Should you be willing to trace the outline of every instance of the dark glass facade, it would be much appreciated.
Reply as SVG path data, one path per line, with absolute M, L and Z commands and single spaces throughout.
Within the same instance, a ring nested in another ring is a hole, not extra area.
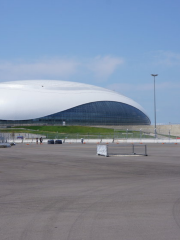
M 122 103 L 118 102 L 108 101 L 99 101 L 85 104 L 60 112 L 39 118 L 35 119 L 23 120 L 9 121 L 11 120 L 0 120 L 0 124 L 33 124 L 37 123 L 48 124 L 62 124 L 63 121 L 65 121 L 67 125 L 149 125 L 151 124 L 150 120 L 143 112 L 136 108 L 127 104 Z

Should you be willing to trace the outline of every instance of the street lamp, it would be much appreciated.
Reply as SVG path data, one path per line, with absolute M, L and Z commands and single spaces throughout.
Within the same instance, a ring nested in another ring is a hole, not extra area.
M 157 137 L 156 124 L 156 101 L 155 88 L 155 77 L 159 75 L 157 74 L 152 74 L 150 75 L 154 77 L 154 111 L 155 125 L 154 133 L 155 135 L 155 139 Z

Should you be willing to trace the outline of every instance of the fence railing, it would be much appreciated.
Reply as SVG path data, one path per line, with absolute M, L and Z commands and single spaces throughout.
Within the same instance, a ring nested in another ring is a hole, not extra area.
M 69 141 L 67 140 L 73 139 L 75 143 L 76 142 L 80 141 L 79 140 L 83 139 L 87 141 L 93 140 L 93 139 L 98 141 L 96 142 L 101 142 L 102 140 L 111 139 L 113 143 L 114 141 L 123 140 L 138 139 L 139 141 L 147 139 L 151 140 L 155 139 L 155 138 L 154 134 L 140 131 L 138 132 L 129 132 L 131 131 L 123 132 L 119 132 L 115 131 L 115 132 L 110 134 L 100 133 L 96 134 L 88 133 L 68 133 L 70 134 L 64 133 L 50 133 L 44 132 L 40 134 L 36 133 L 33 134 L 29 133 L 0 133 L 0 142 L 5 142 L 12 141 L 16 142 L 17 141 L 23 142 L 25 139 L 33 142 L 34 141 L 38 138 L 42 137 L 44 139 L 60 139 L 64 142 Z M 180 138 L 178 136 L 166 135 L 161 134 L 157 134 L 157 138 L 156 139 L 163 139 L 165 140 L 176 139 Z

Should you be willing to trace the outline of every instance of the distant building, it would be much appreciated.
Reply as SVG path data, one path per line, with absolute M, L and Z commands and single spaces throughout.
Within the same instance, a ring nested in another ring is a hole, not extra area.
M 73 82 L 48 80 L 30 80 L 26 81 L 16 81 L 0 83 L 0 124 L 50 124 L 81 125 L 150 125 L 150 120 L 141 106 L 132 100 L 116 92 L 96 86 Z

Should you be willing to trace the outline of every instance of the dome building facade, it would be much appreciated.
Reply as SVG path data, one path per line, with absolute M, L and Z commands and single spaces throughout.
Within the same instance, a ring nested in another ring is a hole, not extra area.
M 73 82 L 49 80 L 28 80 L 26 81 L 16 81 L 0 83 L 0 124 L 61 124 L 64 122 L 68 125 L 150 125 L 151 123 L 149 118 L 142 107 L 131 99 L 113 91 L 99 87 L 91 85 Z

